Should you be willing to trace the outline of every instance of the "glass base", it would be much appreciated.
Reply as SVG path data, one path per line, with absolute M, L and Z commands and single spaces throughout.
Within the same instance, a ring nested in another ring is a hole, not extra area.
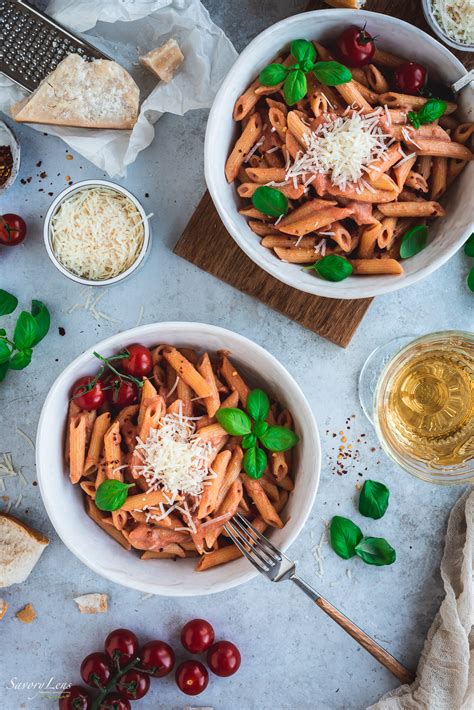
M 376 348 L 369 356 L 363 366 L 359 376 L 358 387 L 359 400 L 363 411 L 370 423 L 374 426 L 374 396 L 378 380 L 387 363 L 406 345 L 419 336 L 412 334 L 398 337 Z

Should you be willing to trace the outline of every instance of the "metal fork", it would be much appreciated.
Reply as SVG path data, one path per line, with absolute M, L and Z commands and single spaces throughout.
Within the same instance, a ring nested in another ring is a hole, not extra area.
M 237 512 L 224 528 L 234 543 L 243 554 L 254 566 L 260 572 L 273 582 L 291 580 L 331 618 L 395 676 L 403 683 L 411 683 L 414 679 L 414 675 L 380 645 L 296 574 L 296 564 L 276 547 L 243 516 Z

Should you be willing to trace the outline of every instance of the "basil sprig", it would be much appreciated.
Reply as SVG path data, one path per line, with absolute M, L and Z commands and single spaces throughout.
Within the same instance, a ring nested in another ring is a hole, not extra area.
M 336 255 L 327 255 L 313 264 L 307 267 L 304 267 L 304 270 L 308 270 L 312 269 L 320 276 L 324 279 L 334 282 L 338 282 L 343 280 L 352 274 L 353 268 L 350 262 L 342 256 Z
M 375 519 L 379 519 L 383 517 L 388 507 L 390 493 L 388 488 L 383 483 L 372 480 L 366 480 L 360 492 L 359 501 L 359 511 L 363 516 Z
M 269 216 L 279 217 L 286 214 L 288 211 L 288 199 L 283 193 L 276 189 L 268 186 L 259 186 L 253 194 L 252 199 L 253 206 L 262 213 Z
M 363 539 L 363 534 L 359 527 L 349 519 L 341 516 L 334 516 L 331 521 L 330 528 L 330 539 L 332 548 L 338 555 L 344 559 L 349 559 L 354 556 L 357 544 Z
M 356 555 L 362 559 L 366 563 L 372 565 L 379 566 L 392 565 L 396 560 L 396 552 L 388 542 L 383 538 L 367 537 L 363 537 L 361 541 L 356 545 L 355 550 Z
M 122 507 L 128 496 L 128 489 L 132 487 L 135 484 L 127 484 L 119 480 L 113 479 L 108 479 L 100 484 L 96 492 L 95 503 L 98 508 L 103 511 L 115 511 Z
M 307 93 L 307 81 L 306 74 L 313 73 L 320 83 L 329 86 L 334 86 L 351 81 L 352 75 L 349 69 L 340 63 L 333 61 L 316 61 L 316 50 L 312 43 L 303 39 L 296 39 L 291 44 L 290 51 L 291 55 L 297 62 L 287 67 L 282 64 L 271 64 L 264 68 L 259 76 L 260 83 L 265 86 L 274 86 L 283 83 L 283 93 L 287 104 L 291 106 L 305 97 Z
M 267 466 L 267 456 L 265 452 L 259 445 L 272 452 L 284 452 L 295 446 L 299 439 L 295 432 L 282 426 L 270 425 L 266 421 L 270 408 L 270 402 L 267 394 L 262 389 L 254 389 L 248 395 L 246 407 L 247 413 L 238 408 L 220 408 L 216 413 L 216 419 L 226 432 L 234 436 L 242 436 L 242 446 L 245 450 L 243 465 L 245 471 L 250 478 L 257 479 L 261 477 Z
M 4 328 L 0 329 L 0 382 L 4 380 L 9 369 L 14 370 L 21 370 L 27 367 L 32 359 L 32 350 L 46 335 L 50 326 L 50 315 L 48 309 L 41 301 L 33 300 L 31 306 L 31 312 L 22 311 L 18 317 L 14 329 L 12 340 L 8 337 Z M 18 305 L 18 299 L 13 295 L 0 288 L 0 315 L 8 315 L 14 312 Z
M 407 117 L 409 121 L 416 130 L 422 125 L 431 123 L 440 118 L 446 112 L 447 104 L 445 100 L 434 98 L 430 98 L 422 107 L 418 112 L 412 111 L 408 112 Z
M 404 233 L 400 246 L 400 259 L 406 259 L 414 256 L 420 252 L 426 247 L 428 238 L 428 228 L 424 225 L 415 225 Z

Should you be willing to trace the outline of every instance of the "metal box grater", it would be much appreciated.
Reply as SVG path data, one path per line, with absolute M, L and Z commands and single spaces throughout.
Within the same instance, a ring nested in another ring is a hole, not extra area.
M 35 90 L 41 81 L 70 53 L 77 53 L 86 58 L 111 59 L 93 46 L 79 38 L 38 10 L 30 6 L 23 0 L 0 0 L 0 71 L 29 92 Z

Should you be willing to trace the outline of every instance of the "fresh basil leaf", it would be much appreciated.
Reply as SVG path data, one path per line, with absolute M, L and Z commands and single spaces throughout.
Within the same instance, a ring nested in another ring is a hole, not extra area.
M 297 444 L 300 438 L 291 430 L 281 426 L 270 426 L 259 438 L 262 444 L 268 449 L 273 452 L 283 452 L 288 450 Z
M 379 566 L 389 565 L 394 563 L 396 559 L 396 552 L 384 538 L 364 537 L 358 543 L 355 548 L 355 552 L 362 560 L 368 564 Z
M 400 245 L 400 258 L 405 259 L 409 258 L 419 253 L 426 247 L 428 236 L 428 228 L 424 225 L 416 225 L 405 232 Z
M 359 511 L 363 516 L 375 519 L 379 519 L 383 517 L 387 509 L 389 501 L 389 489 L 382 483 L 371 480 L 366 480 L 361 490 L 359 498 Z
M 464 246 L 464 252 L 467 256 L 472 257 L 474 258 L 474 233 L 472 233 L 466 242 Z
M 0 328 L 0 336 L 5 336 L 6 334 L 6 330 L 4 328 Z
M 313 70 L 316 77 L 322 84 L 329 86 L 335 86 L 352 81 L 352 76 L 351 72 L 346 66 L 335 61 L 321 61 L 316 63 Z
M 12 294 L 0 288 L 0 316 L 9 314 L 13 312 L 16 308 L 18 304 L 18 299 Z
M 27 367 L 31 363 L 32 355 L 32 348 L 26 348 L 19 351 L 10 359 L 9 364 L 10 369 L 15 370 L 21 370 Z
M 275 63 L 269 65 L 263 69 L 260 73 L 259 78 L 260 84 L 267 86 L 274 86 L 283 82 L 286 78 L 289 70 L 283 64 Z
M 255 422 L 254 426 L 253 427 L 253 433 L 254 433 L 256 437 L 261 437 L 268 429 L 270 425 L 265 421 L 260 420 L 260 421 Z
M 348 559 L 354 556 L 355 552 L 356 546 L 363 538 L 362 532 L 358 526 L 353 523 L 350 519 L 340 516 L 334 516 L 331 521 L 330 526 L 330 540 L 332 548 L 338 555 L 344 559 Z
M 37 323 L 32 315 L 26 311 L 22 311 L 19 316 L 15 328 L 13 338 L 16 347 L 20 350 L 31 347 L 37 335 L 38 329 Z
M 0 382 L 2 382 L 5 378 L 6 375 L 9 368 L 9 362 L 5 362 L 1 364 L 0 365 Z
M 296 103 L 306 96 L 307 90 L 307 82 L 305 74 L 302 70 L 296 69 L 288 74 L 283 86 L 283 91 L 286 103 L 290 106 Z
M 314 62 L 316 55 L 316 50 L 312 42 L 302 39 L 297 39 L 292 42 L 290 48 L 290 53 L 300 64 L 307 61 Z
M 267 186 L 259 186 L 255 191 L 252 197 L 253 206 L 262 213 L 270 216 L 279 217 L 286 214 L 288 210 L 288 200 L 284 194 L 277 189 Z
M 419 117 L 417 113 L 413 111 L 409 111 L 407 115 L 408 120 L 415 129 L 416 129 L 420 128 L 421 124 Z
M 2 364 L 8 361 L 10 357 L 11 353 L 11 350 L 7 344 L 4 340 L 0 340 L 0 364 Z
M 36 345 L 45 337 L 49 330 L 50 324 L 50 314 L 47 308 L 41 301 L 33 300 L 32 303 L 31 313 L 36 321 L 37 327 L 37 334 L 32 344 L 34 346 Z
M 243 466 L 245 471 L 250 478 L 257 479 L 261 477 L 267 465 L 267 458 L 265 452 L 261 449 L 255 446 L 246 450 L 243 460 Z
M 266 393 L 260 389 L 253 389 L 248 395 L 246 407 L 249 414 L 256 422 L 265 420 L 268 414 L 270 406 L 270 402 Z
M 99 485 L 96 492 L 95 503 L 100 510 L 107 511 L 113 511 L 121 508 L 128 496 L 128 489 L 132 487 L 135 484 L 126 484 L 119 480 L 113 479 L 108 479 Z
M 417 116 L 421 124 L 426 124 L 431 123 L 441 117 L 446 112 L 447 104 L 443 99 L 432 98 L 425 103 L 418 112 Z
M 467 284 L 469 288 L 473 293 L 474 291 L 474 267 L 472 267 L 469 272 L 468 275 L 467 280 Z
M 249 449 L 256 446 L 257 441 L 257 437 L 254 433 L 250 433 L 250 434 L 245 435 L 242 440 L 242 448 L 245 449 Z
M 353 268 L 350 262 L 346 259 L 338 255 L 327 255 L 322 258 L 306 269 L 312 269 L 327 281 L 338 282 L 343 280 L 352 274 Z
M 251 432 L 251 421 L 245 412 L 237 408 L 222 408 L 217 411 L 215 416 L 220 425 L 224 428 L 226 432 L 234 436 L 245 436 Z

